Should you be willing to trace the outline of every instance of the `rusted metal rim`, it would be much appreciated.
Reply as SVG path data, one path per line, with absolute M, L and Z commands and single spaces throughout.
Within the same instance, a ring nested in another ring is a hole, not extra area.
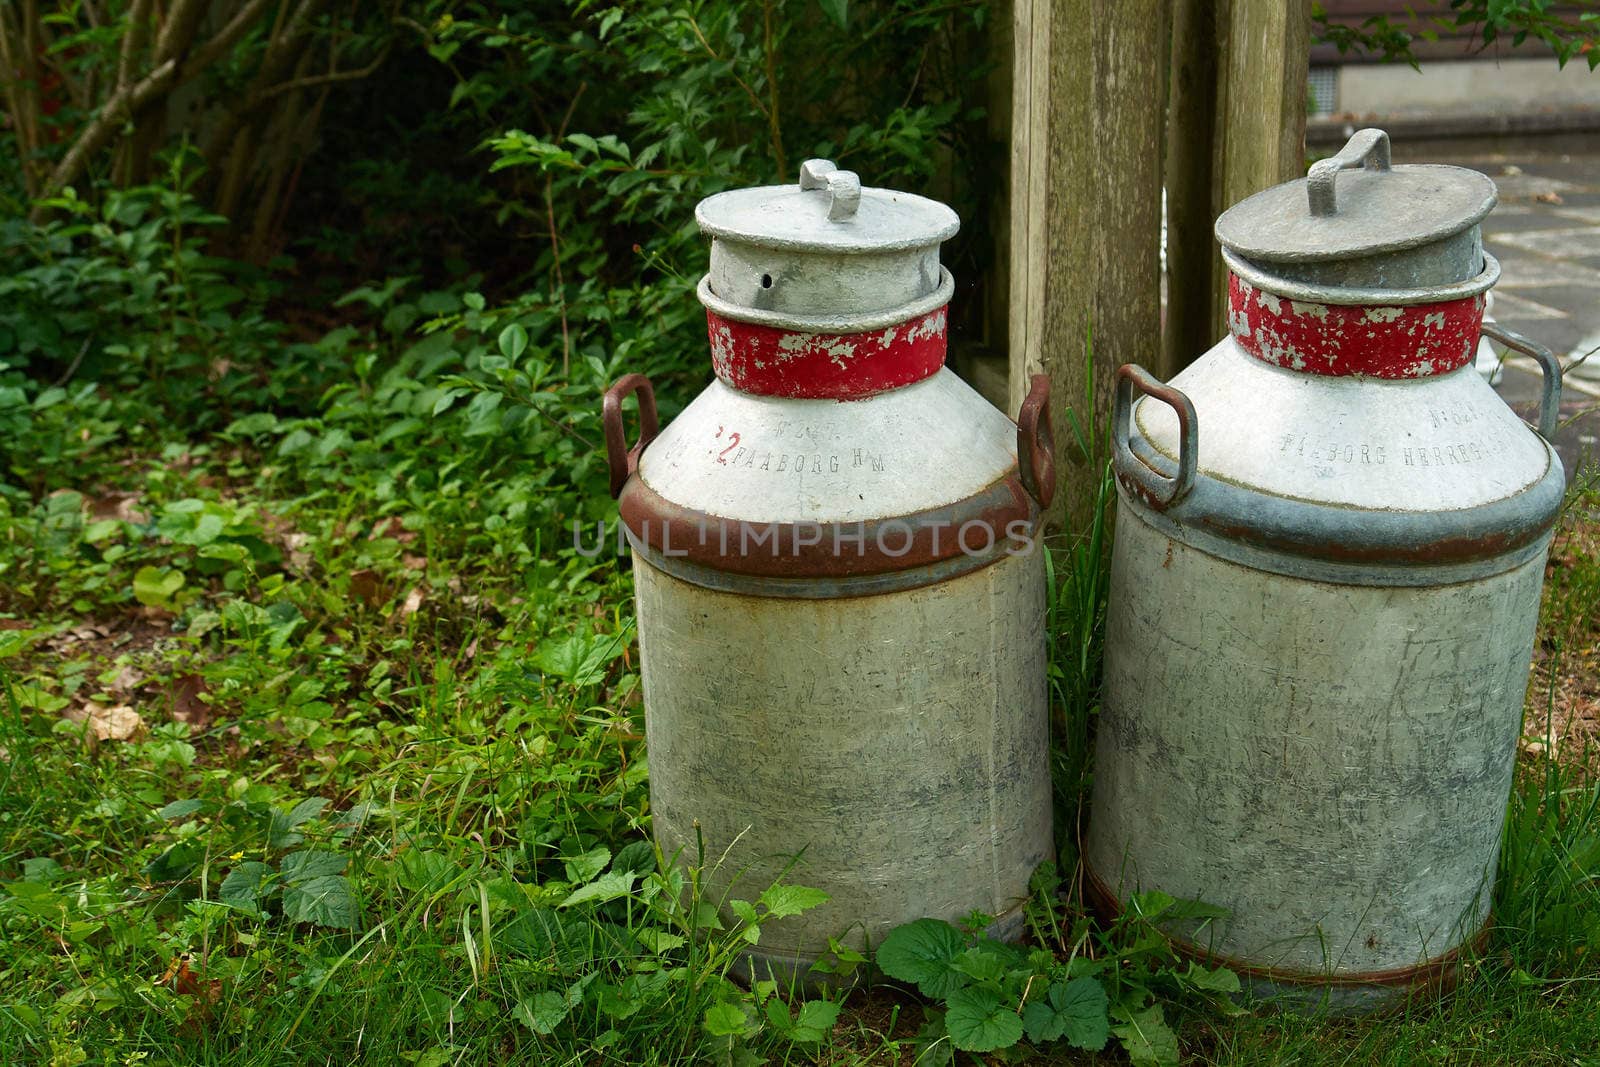
M 1165 934 L 1170 945 L 1180 955 L 1211 966 L 1224 966 L 1239 976 L 1280 985 L 1333 988 L 1381 987 L 1401 993 L 1425 990 L 1444 990 L 1458 979 L 1463 956 L 1479 954 L 1486 945 L 1493 926 L 1492 919 L 1486 921 L 1472 937 L 1444 954 L 1413 965 L 1362 972 L 1339 972 L 1309 971 L 1255 964 L 1222 954 L 1215 953 L 1171 934 Z M 1094 871 L 1084 867 L 1085 899 L 1097 913 L 1108 919 L 1118 918 L 1124 910 L 1120 899 Z
M 634 544 L 648 550 L 648 555 L 687 575 L 705 572 L 767 580 L 852 579 L 917 571 L 950 561 L 958 574 L 1031 549 L 1036 533 L 1038 510 L 1014 469 L 979 492 L 955 502 L 909 514 L 859 522 L 744 522 L 685 507 L 667 500 L 636 476 L 629 479 L 620 496 L 621 517 Z
M 734 304 L 716 295 L 711 288 L 711 276 L 708 272 L 697 285 L 697 297 L 708 310 L 725 319 L 800 333 L 845 334 L 887 328 L 930 313 L 948 304 L 954 292 L 953 277 L 947 268 L 941 267 L 939 284 L 931 293 L 896 308 L 860 314 L 813 317 L 806 317 Z
M 1395 307 L 1446 302 L 1472 297 L 1491 289 L 1501 275 L 1498 261 L 1486 250 L 1482 252 L 1483 268 L 1475 277 L 1456 283 L 1407 289 L 1353 288 L 1305 283 L 1275 275 L 1254 262 L 1223 247 L 1222 256 L 1230 271 L 1253 286 L 1278 296 L 1303 302 L 1336 305 L 1365 305 L 1383 307 Z
M 1138 463 L 1167 478 L 1175 478 L 1179 465 L 1155 449 L 1135 426 L 1130 435 L 1128 453 L 1119 450 L 1113 461 L 1121 494 L 1140 519 L 1166 535 L 1221 558 L 1266 571 L 1337 584 L 1427 586 L 1470 580 L 1507 571 L 1545 552 L 1565 493 L 1565 477 L 1559 461 L 1546 442 L 1550 461 L 1543 477 L 1518 493 L 1492 503 L 1445 511 L 1397 511 L 1356 508 L 1278 496 L 1199 473 L 1184 498 L 1161 511 L 1144 503 Z

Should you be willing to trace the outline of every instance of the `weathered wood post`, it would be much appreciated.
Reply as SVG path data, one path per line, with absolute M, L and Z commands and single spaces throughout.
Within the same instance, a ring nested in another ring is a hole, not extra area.
M 1212 233 L 1212 221 L 1231 205 L 1253 193 L 1303 174 L 1307 64 L 1310 42 L 1310 0 L 1174 0 L 1166 177 L 1168 200 L 1168 299 L 1161 365 L 1149 367 L 1164 379 L 1189 364 L 1225 333 L 1226 275 Z
M 1109 403 L 1113 370 L 1124 361 L 1152 362 L 1160 354 L 1159 225 L 1167 5 L 1159 0 L 1130 0 L 1113 6 L 1088 0 L 1015 0 L 1009 349 L 1011 411 L 1020 406 L 1030 375 L 1041 370 L 1050 376 L 1061 487 L 1052 519 L 1074 530 L 1086 521 L 1098 472 L 1068 427 L 1069 410 L 1093 446 Z

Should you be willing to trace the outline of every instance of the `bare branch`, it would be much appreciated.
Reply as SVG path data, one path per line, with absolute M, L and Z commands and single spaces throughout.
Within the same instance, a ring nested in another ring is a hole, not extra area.
M 213 38 L 194 49 L 185 68 L 196 73 L 208 67 L 228 53 L 237 42 L 260 18 L 272 0 L 250 0 Z
M 120 91 L 132 82 L 134 65 L 147 42 L 150 26 L 152 0 L 133 0 L 123 38 L 117 75 L 116 90 Z
M 362 79 L 371 75 L 379 68 L 389 54 L 390 47 L 386 46 L 369 65 L 355 70 L 335 71 L 324 74 L 307 76 L 276 85 L 259 94 L 252 102 L 252 106 L 256 106 L 282 93 L 345 81 Z
M 169 91 L 176 82 L 177 62 L 170 59 L 152 71 L 137 83 L 113 94 L 94 119 L 82 132 L 45 182 L 41 195 L 53 196 L 79 177 L 87 166 L 89 159 L 115 136 L 122 123 L 157 97 Z M 36 210 L 35 217 L 42 215 Z

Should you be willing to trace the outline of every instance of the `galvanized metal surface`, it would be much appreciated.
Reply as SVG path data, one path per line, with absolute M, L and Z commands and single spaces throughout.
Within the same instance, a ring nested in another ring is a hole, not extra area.
M 639 475 L 651 490 L 678 506 L 730 520 L 754 523 L 872 521 L 919 512 L 974 496 L 1006 476 L 1016 465 L 1016 425 L 946 368 L 928 379 L 857 402 L 752 396 L 714 382 L 662 431 L 640 458 Z
M 861 186 L 856 208 L 839 217 L 830 217 L 840 194 L 827 179 L 834 165 L 826 160 L 807 160 L 802 166 L 803 181 L 796 184 L 734 189 L 711 196 L 698 204 L 695 217 L 702 231 L 718 240 L 792 252 L 837 254 L 880 253 L 935 247 L 959 231 L 959 216 L 945 204 L 907 192 Z M 806 176 L 822 170 L 823 181 Z
M 833 899 L 810 913 L 764 926 L 751 966 L 757 977 L 802 975 L 835 935 L 854 946 L 875 945 L 894 926 L 926 915 L 956 920 L 975 908 L 1001 917 L 996 934 L 1016 935 L 1032 870 L 1051 853 L 1046 699 L 1043 560 L 1036 550 L 941 583 L 906 592 L 846 600 L 771 599 L 712 591 L 675 578 L 635 559 L 654 834 L 665 851 L 683 862 L 704 862 L 707 898 L 755 898 L 774 879 L 825 889 Z
M 1390 166 L 1388 137 L 1381 129 L 1359 130 L 1336 156 L 1314 164 L 1306 178 L 1264 190 L 1231 207 L 1218 219 L 1214 230 L 1221 244 L 1265 272 L 1290 281 L 1331 287 L 1409 289 L 1448 285 L 1470 279 L 1481 270 L 1481 241 L 1477 226 L 1497 202 L 1494 182 L 1476 171 L 1440 165 Z
M 1334 585 L 1289 579 L 1208 555 L 1149 524 L 1144 508 L 1124 495 L 1117 523 L 1093 809 L 1086 854 L 1090 869 L 1123 900 L 1137 887 L 1205 900 L 1231 910 L 1227 921 L 1174 931 L 1203 950 L 1301 980 L 1335 977 L 1362 1001 L 1395 995 L 1394 985 L 1364 986 L 1365 976 L 1425 964 L 1462 945 L 1487 919 L 1504 808 L 1513 768 L 1543 573 L 1542 554 L 1504 573 L 1474 582 L 1404 588 Z
M 1169 382 L 1191 400 L 1198 414 L 1198 468 L 1201 474 L 1263 493 L 1300 501 L 1422 516 L 1468 509 L 1513 497 L 1541 481 L 1557 460 L 1552 450 L 1470 368 L 1414 381 L 1311 375 L 1267 364 L 1247 354 L 1230 336 Z M 1177 461 L 1178 421 L 1170 407 L 1145 401 L 1134 406 L 1136 428 L 1162 455 Z

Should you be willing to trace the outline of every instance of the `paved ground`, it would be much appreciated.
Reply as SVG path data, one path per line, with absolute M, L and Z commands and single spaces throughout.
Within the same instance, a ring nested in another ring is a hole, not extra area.
M 1600 137 L 1527 140 L 1516 144 L 1414 146 L 1400 161 L 1425 160 L 1472 167 L 1489 175 L 1499 185 L 1500 202 L 1484 224 L 1485 245 L 1501 263 L 1502 277 L 1495 291 L 1490 315 L 1502 324 L 1554 350 L 1568 367 L 1562 407 L 1564 424 L 1557 443 L 1570 474 L 1600 461 Z M 1524 357 L 1509 358 L 1496 386 L 1516 410 L 1531 418 L 1536 411 L 1540 385 L 1536 365 Z

